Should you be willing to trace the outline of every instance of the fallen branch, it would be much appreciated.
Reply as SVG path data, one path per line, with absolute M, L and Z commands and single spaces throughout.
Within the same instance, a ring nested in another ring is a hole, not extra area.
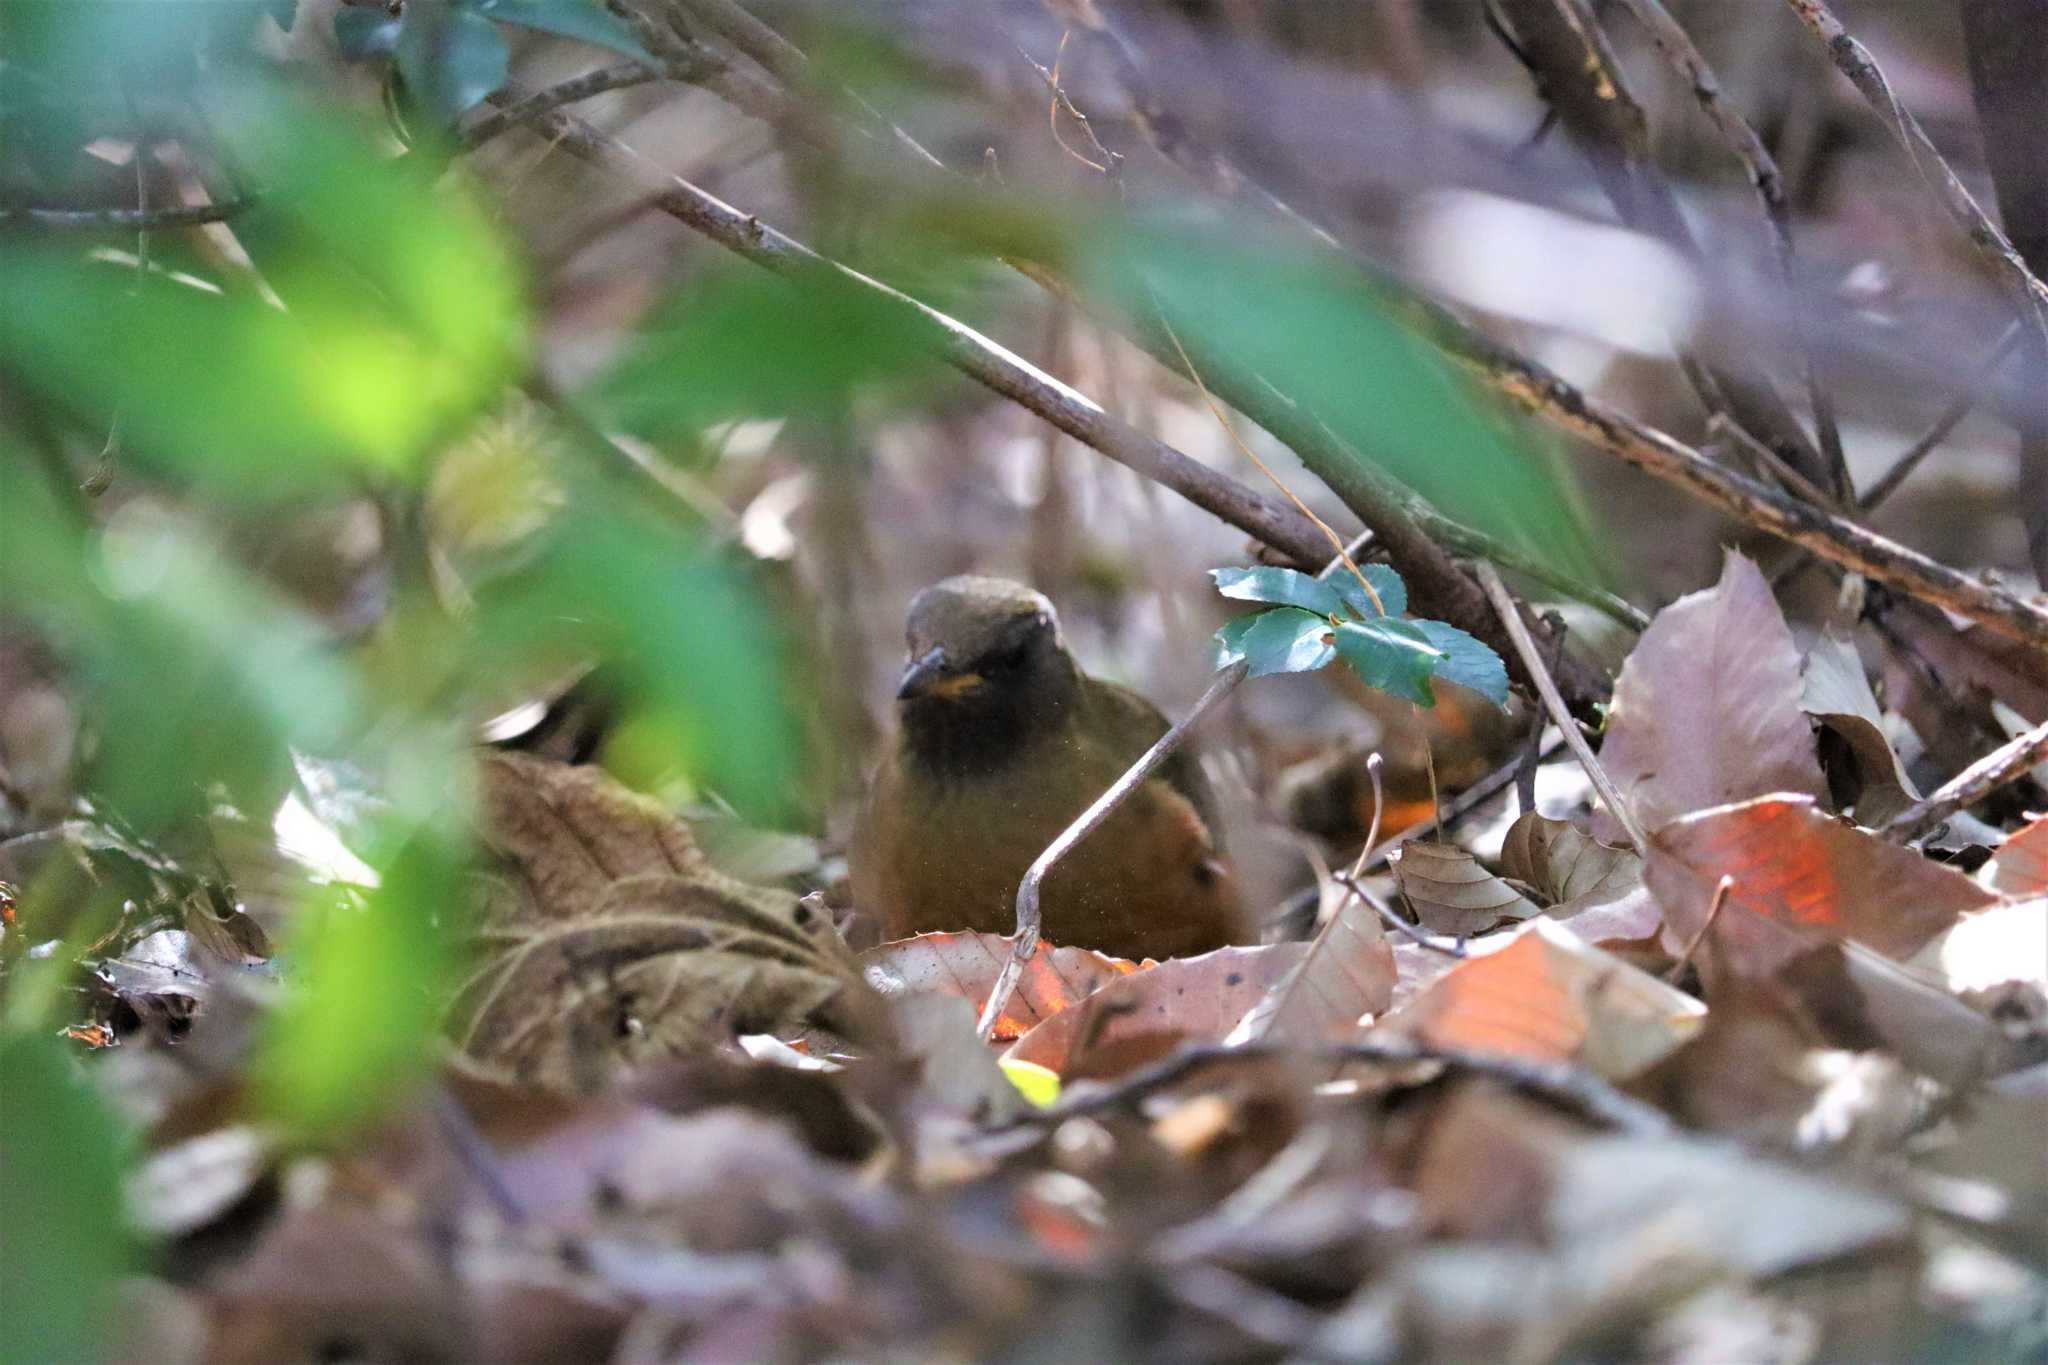
M 1979 759 L 1924 799 L 1894 817 L 1880 832 L 1887 838 L 1900 841 L 1913 839 L 2007 784 L 2027 775 L 2032 768 L 2048 760 L 2048 722 L 2042 723 Z

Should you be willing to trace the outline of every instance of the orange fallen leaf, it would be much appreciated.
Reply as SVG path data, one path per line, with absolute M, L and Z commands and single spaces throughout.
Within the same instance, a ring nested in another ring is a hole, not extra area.
M 1380 1030 L 1436 1047 L 1511 1055 L 1544 1061 L 1578 1060 L 1611 1079 L 1624 1079 L 1655 1063 L 1693 1034 L 1706 1011 L 1699 1001 L 1584 941 L 1556 922 L 1539 919 L 1516 931 L 1505 946 L 1457 965 L 1387 1017 Z
M 920 990 L 968 998 L 980 1011 L 1011 952 L 1011 937 L 962 931 L 926 934 L 882 944 L 859 955 L 858 963 L 868 983 L 885 996 Z M 1088 950 L 1039 944 L 992 1034 L 996 1040 L 1010 1042 L 1110 983 L 1146 965 Z
M 1991 886 L 2005 895 L 2017 898 L 2048 894 L 2048 817 L 2032 822 L 2007 838 L 1994 853 L 1992 859 Z
M 1666 947 L 1679 953 L 1698 936 L 1707 918 L 1716 885 L 1725 876 L 1733 879 L 1713 931 L 1713 953 L 1701 951 L 1696 958 L 1706 970 L 1723 959 L 1745 975 L 1767 975 L 1824 937 L 1850 938 L 1894 959 L 1909 957 L 1954 923 L 1958 915 L 1996 901 L 1967 877 L 1820 811 L 1808 797 L 1780 794 L 1698 812 L 1666 824 L 1651 837 L 1645 860 L 1645 880 L 1665 911 Z
M 1069 1080 L 1081 1074 L 1099 1077 L 1145 1063 L 1188 1041 L 1220 1041 L 1239 1020 L 1302 961 L 1310 945 L 1294 942 L 1248 947 L 1231 947 L 1190 958 L 1168 960 L 1135 973 L 1103 993 L 1072 1006 L 1027 1032 L 1005 1056 L 1045 1066 Z

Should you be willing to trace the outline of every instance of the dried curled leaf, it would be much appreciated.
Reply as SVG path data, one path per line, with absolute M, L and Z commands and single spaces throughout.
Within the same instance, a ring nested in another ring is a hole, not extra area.
M 1506 833 L 1501 856 L 1502 874 L 1527 885 L 1551 903 L 1547 913 L 1560 919 L 1584 908 L 1620 899 L 1641 886 L 1641 858 L 1635 851 L 1604 843 L 1567 822 L 1528 811 L 1518 818 Z
M 1348 894 L 1311 943 L 1306 957 L 1241 1019 L 1226 1040 L 1233 1043 L 1255 1040 L 1307 1045 L 1346 1038 L 1359 1029 L 1362 1018 L 1383 1013 L 1391 1003 L 1397 972 L 1394 954 L 1377 911 L 1359 895 Z
M 598 771 L 500 753 L 483 760 L 485 840 L 503 861 L 503 874 L 484 914 L 484 963 L 461 989 L 451 1010 L 452 1032 L 467 1053 L 539 1085 L 580 1090 L 599 1086 L 616 1070 L 663 1056 L 707 1050 L 736 1035 L 795 1028 L 813 1020 L 848 1034 L 863 1033 L 870 1001 L 851 956 L 829 922 L 788 893 L 738 882 L 712 869 L 682 822 Z
M 1863 825 L 1876 827 L 1912 806 L 1920 796 L 1884 731 L 1881 712 L 1853 642 L 1832 628 L 1817 640 L 1806 657 L 1801 705 L 1840 741 L 1848 753 L 1852 787 L 1845 802 Z M 1838 766 L 1830 759 L 1830 772 Z
M 1524 920 L 1541 913 L 1536 905 L 1479 864 L 1469 852 L 1452 845 L 1412 841 L 1395 850 L 1389 860 L 1401 892 L 1421 925 L 1434 932 L 1461 935 L 1480 934 L 1506 921 Z

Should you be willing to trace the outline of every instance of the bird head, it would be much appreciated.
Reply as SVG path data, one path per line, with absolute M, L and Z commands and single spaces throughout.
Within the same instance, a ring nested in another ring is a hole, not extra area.
M 1000 706 L 1007 700 L 1029 696 L 1071 673 L 1054 608 L 1042 594 L 1009 580 L 959 575 L 922 590 L 911 602 L 906 631 L 909 654 L 897 695 L 910 711 L 924 704 L 946 704 L 969 710 Z

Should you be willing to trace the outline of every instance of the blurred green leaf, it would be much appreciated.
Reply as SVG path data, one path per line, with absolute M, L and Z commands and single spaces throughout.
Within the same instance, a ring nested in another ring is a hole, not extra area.
M 1509 696 L 1508 676 L 1504 662 L 1494 650 L 1462 630 L 1441 621 L 1420 619 L 1411 622 L 1443 656 L 1436 662 L 1433 673 L 1435 678 L 1462 685 L 1482 694 L 1499 706 L 1506 707 Z
M 368 7 L 344 7 L 336 11 L 333 18 L 334 33 L 338 47 L 344 57 L 353 62 L 390 54 L 395 50 L 403 20 L 401 16 Z
M 779 621 L 741 566 L 695 546 L 689 531 L 589 488 L 546 532 L 532 558 L 479 590 L 480 624 L 487 658 L 563 656 L 605 660 L 608 675 L 623 689 L 622 748 L 605 756 L 631 784 L 644 786 L 660 770 L 685 773 L 696 783 L 713 785 L 745 814 L 766 819 L 793 813 L 798 741 L 787 686 L 787 659 Z
M 0 1268 L 6 1278 L 0 1314 L 0 1364 L 29 1365 L 100 1359 L 111 1344 L 114 1284 L 131 1259 L 134 1239 L 124 1219 L 121 1185 L 125 1135 L 111 1108 L 77 1076 L 61 1045 L 49 1038 L 11 1033 L 0 1037 Z
M 1446 513 L 1562 568 L 1590 574 L 1594 562 L 1589 541 L 1559 471 L 1487 409 L 1429 345 L 1409 331 L 1370 280 L 1338 259 L 1269 238 L 1261 242 L 1236 225 L 1230 233 L 1152 226 L 1139 221 L 1102 234 L 1083 266 L 1085 281 L 1150 326 L 1162 311 L 1196 356 L 1217 355 L 1275 384 L 1351 446 Z
M 428 1071 L 441 1006 L 452 978 L 452 942 L 471 895 L 464 858 L 447 839 L 419 830 L 379 867 L 381 884 L 359 900 L 339 893 L 303 908 L 281 956 L 290 964 L 286 994 L 265 1025 L 253 1071 L 262 1108 L 301 1135 L 330 1141 L 372 1120 Z
M 19 453 L 0 450 L 0 506 L 6 507 L 8 552 L 0 557 L 0 594 L 45 631 L 74 663 L 100 738 L 90 771 L 92 789 L 145 832 L 206 806 L 216 783 L 247 812 L 268 816 L 292 779 L 288 744 L 315 751 L 335 751 L 352 735 L 363 713 L 352 675 L 308 620 L 262 590 L 214 551 L 194 526 L 144 502 L 132 503 L 103 530 L 86 531 Z
M 1333 586 L 1296 570 L 1276 567 L 1212 568 L 1211 575 L 1220 594 L 1231 599 L 1298 607 L 1325 617 L 1340 616 L 1345 613 L 1344 600 Z
M 1285 672 L 1305 672 L 1321 668 L 1337 656 L 1329 640 L 1332 631 L 1328 619 L 1297 608 L 1280 607 L 1234 620 L 1216 633 L 1216 667 L 1223 667 L 1242 659 L 1249 663 L 1248 677 Z
M 260 91 L 224 93 L 235 154 L 260 186 L 261 202 L 233 225 L 282 309 L 246 280 L 210 282 L 137 271 L 24 239 L 0 242 L 0 370 L 56 408 L 100 428 L 120 419 L 125 444 L 140 458 L 172 465 L 230 494 L 276 497 L 339 466 L 369 465 L 412 476 L 426 453 L 500 389 L 524 362 L 526 320 L 520 279 L 503 244 L 478 209 L 382 158 L 340 116 Z
M 393 50 L 394 59 L 409 91 L 438 123 L 445 126 L 505 84 L 509 67 L 509 47 L 498 27 L 477 10 L 451 0 L 407 0 Z
M 886 382 L 933 384 L 942 367 L 930 351 L 928 327 L 903 306 L 849 280 L 833 267 L 820 266 L 787 280 L 748 268 L 729 269 L 677 296 L 642 331 L 635 344 L 587 395 L 609 423 L 659 442 L 693 437 L 709 425 L 742 418 L 827 415 L 846 403 L 856 390 Z
M 1416 623 L 1389 616 L 1365 621 L 1345 622 L 1337 628 L 1335 647 L 1337 652 L 1367 685 L 1425 706 L 1435 702 L 1429 679 L 1443 657 Z
M 1407 610 L 1407 593 L 1405 584 L 1398 573 L 1387 565 L 1370 563 L 1359 566 L 1361 571 L 1379 597 L 1378 606 L 1348 571 L 1333 572 L 1328 580 L 1354 614 L 1361 619 L 1370 619 L 1381 614 L 1398 616 Z
M 628 57 L 651 64 L 654 60 L 624 23 L 595 0 L 475 0 L 478 10 L 491 19 L 550 32 L 614 50 Z

